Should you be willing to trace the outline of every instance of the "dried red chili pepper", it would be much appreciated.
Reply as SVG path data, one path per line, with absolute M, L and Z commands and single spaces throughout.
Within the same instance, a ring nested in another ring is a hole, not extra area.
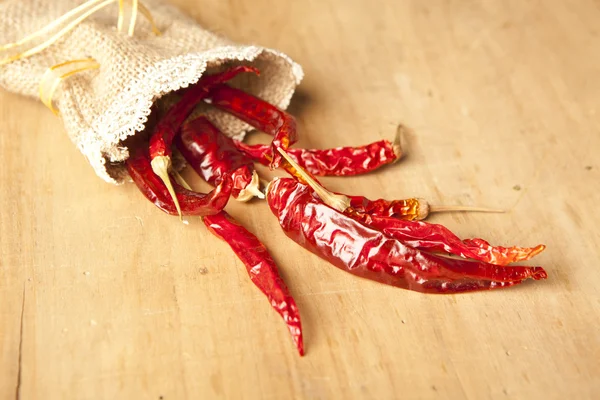
M 151 136 L 149 145 L 152 169 L 162 180 L 168 189 L 177 209 L 181 216 L 180 206 L 175 195 L 169 176 L 169 172 L 171 165 L 171 147 L 173 139 L 182 124 L 200 102 L 208 96 L 209 90 L 219 84 L 232 79 L 241 73 L 246 72 L 250 72 L 259 73 L 257 69 L 246 66 L 237 66 L 220 73 L 215 74 L 202 77 L 196 84 L 185 91 L 180 101 L 170 108 L 166 114 L 157 124 Z
M 344 194 L 331 192 L 325 189 L 310 173 L 305 170 L 283 149 L 278 149 L 285 161 L 282 166 L 289 174 L 302 182 L 310 185 L 322 198 L 326 203 L 339 211 L 342 211 L 348 214 L 358 213 L 371 215 L 384 216 L 409 220 L 420 220 L 424 219 L 432 212 L 466 211 L 487 212 L 504 212 L 501 210 L 467 206 L 431 206 L 426 200 L 419 198 L 415 198 L 399 200 L 387 200 L 383 199 L 371 200 L 363 196 L 349 196 Z
M 236 148 L 232 139 L 224 135 L 209 121 L 204 117 L 199 117 L 183 125 L 179 134 L 175 137 L 174 142 L 181 153 L 194 170 L 205 180 L 213 186 L 219 184 L 225 175 L 231 176 L 233 183 L 232 196 L 241 201 L 246 201 L 255 196 L 265 197 L 259 189 L 259 179 L 254 169 L 253 161 L 247 156 Z
M 414 198 L 395 200 L 389 200 L 383 199 L 371 200 L 363 196 L 351 195 L 346 195 L 339 193 L 335 194 L 347 198 L 349 208 L 348 212 L 355 212 L 401 219 L 412 221 L 417 221 L 425 219 L 432 213 L 441 212 L 451 212 L 462 211 L 492 213 L 503 213 L 503 210 L 488 208 L 468 206 L 438 206 L 430 205 L 425 199 L 419 198 Z
M 354 213 L 350 217 L 389 236 L 399 240 L 406 245 L 422 250 L 448 253 L 462 257 L 481 261 L 496 265 L 505 265 L 515 262 L 524 261 L 530 259 L 544 250 L 545 246 L 541 245 L 532 248 L 522 247 L 509 247 L 493 246 L 482 239 L 469 239 L 462 241 L 453 233 L 442 225 L 429 223 L 421 221 L 411 221 L 373 215 Z
M 374 201 L 363 196 L 351 195 L 336 193 L 340 198 L 344 198 L 348 208 L 348 213 L 354 212 L 387 217 L 395 218 L 412 221 L 417 221 L 425 219 L 432 213 L 441 212 L 454 212 L 461 211 L 491 213 L 503 213 L 503 210 L 489 208 L 457 205 L 453 206 L 438 206 L 430 205 L 425 199 L 419 198 L 414 198 L 395 200 L 378 199 Z
M 420 292 L 433 293 L 452 293 L 490 289 L 515 285 L 529 278 L 538 280 L 547 278 L 546 272 L 540 267 L 500 266 L 479 262 L 451 259 L 428 254 L 404 245 L 401 241 L 389 237 L 379 231 L 364 225 L 344 214 L 322 203 L 309 187 L 292 179 L 284 178 L 273 181 L 269 186 L 267 192 L 267 201 L 272 211 L 278 218 L 280 224 L 287 236 L 302 246 L 349 273 L 382 283 Z
M 278 273 L 276 265 L 266 248 L 257 238 L 224 211 L 218 214 L 204 217 L 203 221 L 211 233 L 227 242 L 246 267 L 251 280 L 268 298 L 273 308 L 279 313 L 286 323 L 300 355 L 304 353 L 300 314 L 293 298 Z M 252 178 L 253 162 L 236 148 L 231 139 L 225 136 L 203 116 L 183 125 L 179 135 L 175 136 L 175 143 L 184 157 L 208 183 L 217 184 L 227 177 L 233 177 L 234 187 L 242 197 Z
M 251 233 L 238 223 L 224 211 L 218 214 L 203 217 L 203 221 L 210 231 L 216 236 L 227 242 L 246 267 L 249 276 L 252 281 L 267 297 L 271 305 L 281 316 L 286 323 L 300 355 L 304 354 L 302 331 L 300 316 L 296 303 L 279 274 L 275 263 L 264 245 Z
M 546 249 L 546 245 L 540 244 L 532 248 L 526 247 L 511 247 L 493 246 L 488 242 L 479 238 L 474 238 L 472 239 L 464 239 L 463 243 L 483 255 L 485 254 L 488 258 L 489 263 L 500 265 L 505 265 L 510 263 L 528 260 L 539 254 Z
M 135 147 L 130 150 L 132 154 L 126 162 L 127 169 L 133 181 L 144 195 L 160 209 L 166 213 L 172 215 L 177 215 L 181 212 L 185 215 L 194 215 L 198 216 L 215 214 L 221 211 L 227 203 L 231 193 L 233 184 L 230 176 L 225 176 L 216 188 L 207 194 L 203 194 L 187 190 L 176 183 L 172 183 L 176 189 L 176 196 L 181 206 L 180 210 L 176 208 L 169 191 L 161 180 L 156 176 L 152 170 L 148 152 L 144 147 Z
M 343 195 L 349 199 L 348 207 L 352 209 L 354 212 L 372 215 L 384 216 L 409 220 L 421 220 L 426 218 L 430 212 L 430 205 L 423 199 L 415 198 L 396 200 L 387 200 L 383 199 L 371 200 L 363 196 Z M 339 192 L 335 194 L 341 195 Z
M 291 145 L 296 142 L 297 138 L 296 131 L 296 122 L 293 117 L 284 111 L 264 101 L 241 90 L 233 88 L 225 84 L 221 84 L 212 89 L 209 96 L 212 105 L 237 117 L 255 128 L 273 136 L 274 138 L 270 146 L 270 152 L 269 157 L 271 157 L 270 166 L 273 169 L 279 167 L 281 160 L 281 155 L 277 152 L 277 148 L 287 149 Z
M 328 149 L 312 149 L 290 148 L 285 152 L 304 169 L 315 176 L 352 176 L 371 172 L 385 165 L 397 162 L 402 156 L 402 150 L 400 144 L 400 132 L 393 142 L 383 140 L 357 147 L 340 147 Z M 264 144 L 253 145 L 246 144 L 240 141 L 235 141 L 235 145 L 255 161 L 267 166 L 271 164 L 270 147 Z
M 358 196 L 347 196 L 330 192 L 326 189 L 313 177 L 292 160 L 286 152 L 281 151 L 287 163 L 283 166 L 292 176 L 312 187 L 324 203 L 362 223 L 376 229 L 413 247 L 423 250 L 446 252 L 466 258 L 470 258 L 498 265 L 504 265 L 514 262 L 527 260 L 538 254 L 545 249 L 545 245 L 539 245 L 533 248 L 492 246 L 482 239 L 471 239 L 462 241 L 446 228 L 442 226 L 415 221 L 400 219 L 395 215 L 387 216 L 384 211 L 389 210 L 388 205 L 397 206 L 409 203 L 405 200 L 390 202 L 383 200 L 372 201 Z M 417 207 L 409 207 L 403 210 L 405 216 L 419 210 L 417 202 Z M 396 212 L 401 208 L 395 207 Z M 376 207 L 381 204 L 381 208 Z

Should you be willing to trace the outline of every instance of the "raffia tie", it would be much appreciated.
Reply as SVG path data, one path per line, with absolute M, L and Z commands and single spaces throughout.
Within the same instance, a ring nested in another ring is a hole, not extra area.
M 117 23 L 118 32 L 126 32 L 130 36 L 134 35 L 138 11 L 150 22 L 154 35 L 161 35 L 149 10 L 138 0 L 89 0 L 74 8 L 41 29 L 15 42 L 0 46 L 0 66 L 37 54 L 49 47 L 71 31 L 78 25 L 93 14 L 110 5 L 117 3 L 119 8 Z M 46 70 L 39 84 L 39 98 L 53 113 L 58 114 L 58 110 L 54 106 L 52 100 L 54 94 L 64 80 L 80 72 L 100 68 L 100 64 L 93 58 L 82 59 L 65 61 L 50 67 Z M 8 54 L 3 56 L 3 52 Z

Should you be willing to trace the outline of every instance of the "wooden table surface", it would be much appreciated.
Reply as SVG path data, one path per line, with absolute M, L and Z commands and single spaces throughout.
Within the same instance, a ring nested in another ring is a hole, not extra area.
M 507 214 L 451 214 L 432 217 L 464 237 L 480 236 L 498 244 L 547 245 L 548 249 L 534 261 L 547 269 L 550 278 L 499 291 L 447 296 L 425 295 L 362 280 L 336 269 L 287 239 L 264 203 L 230 204 L 228 210 L 262 239 L 272 253 L 301 309 L 308 355 L 298 357 L 283 322 L 249 280 L 244 268 L 225 244 L 212 237 L 197 219 L 186 226 L 159 212 L 130 185 L 114 187 L 99 180 L 66 136 L 60 121 L 38 102 L 0 91 L 0 398 L 47 399 L 202 399 L 213 398 L 324 399 L 405 398 L 532 399 L 597 398 L 600 387 L 600 212 L 600 107 L 600 3 L 596 1 L 443 1 L 322 1 L 214 0 L 177 0 L 177 4 L 207 26 L 238 41 L 279 48 L 303 65 L 306 75 L 290 108 L 300 123 L 301 146 L 324 147 L 359 144 L 391 137 L 398 121 L 411 128 L 404 145 L 408 156 L 400 164 L 363 177 L 323 179 L 331 189 L 378 198 L 424 197 L 436 204 L 486 205 L 507 209 Z

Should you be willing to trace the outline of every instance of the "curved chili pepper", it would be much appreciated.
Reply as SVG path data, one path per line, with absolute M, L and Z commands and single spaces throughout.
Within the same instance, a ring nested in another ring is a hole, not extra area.
M 267 200 L 272 211 L 277 217 L 286 235 L 302 246 L 341 269 L 358 276 L 410 290 L 431 293 L 452 293 L 490 289 L 515 285 L 529 278 L 538 280 L 547 278 L 546 272 L 540 267 L 502 267 L 485 263 L 451 259 L 428 254 L 404 245 L 401 241 L 389 237 L 379 231 L 364 225 L 322 203 L 310 188 L 292 179 L 283 178 L 271 183 L 268 190 Z
M 148 199 L 164 212 L 171 215 L 178 215 L 178 211 L 167 188 L 161 180 L 153 173 L 148 155 L 147 150 L 142 147 L 131 149 L 132 153 L 126 164 L 127 169 L 132 179 L 143 194 Z M 229 176 L 225 176 L 217 187 L 206 195 L 188 190 L 174 183 L 177 198 L 181 206 L 181 212 L 185 215 L 194 215 L 199 216 L 215 214 L 221 211 L 227 203 L 232 190 L 233 183 Z
M 249 276 L 252 281 L 267 297 L 271 305 L 281 316 L 286 323 L 300 355 L 304 354 L 302 331 L 300 316 L 296 303 L 279 274 L 275 263 L 264 245 L 252 234 L 224 211 L 215 215 L 203 217 L 204 223 L 213 234 L 228 243 L 233 250 L 246 267 Z
M 284 170 L 301 183 L 309 184 L 314 190 L 318 191 L 323 201 L 337 210 L 349 214 L 358 213 L 372 215 L 386 216 L 410 220 L 419 219 L 424 219 L 428 215 L 430 208 L 425 200 L 416 198 L 410 199 L 388 201 L 383 199 L 371 200 L 363 196 L 349 196 L 344 194 L 331 192 L 323 187 L 311 172 L 305 170 L 290 154 L 290 149 L 283 151 L 279 150 L 284 158 L 281 165 Z M 330 202 L 336 202 L 335 206 Z
M 168 110 L 158 123 L 150 139 L 150 154 L 151 158 L 158 156 L 166 156 L 171 155 L 171 144 L 179 128 L 195 108 L 201 101 L 209 96 L 210 90 L 220 85 L 224 82 L 232 79 L 241 73 L 247 72 L 260 73 L 256 68 L 245 66 L 236 66 L 223 72 L 202 77 L 197 83 L 186 90 L 183 94 L 181 100 Z
M 492 246 L 482 239 L 470 239 L 463 242 L 444 226 L 398 218 L 397 212 L 401 211 L 404 217 L 414 215 L 422 219 L 420 204 L 427 204 L 424 200 L 417 199 L 399 200 L 392 201 L 382 200 L 371 201 L 361 196 L 347 196 L 342 194 L 329 192 L 308 172 L 304 170 L 289 156 L 289 152 L 283 152 L 285 159 L 282 164 L 284 169 L 300 182 L 309 184 L 316 191 L 323 202 L 358 221 L 374 228 L 413 247 L 423 250 L 446 252 L 466 258 L 470 258 L 498 265 L 504 265 L 514 262 L 530 259 L 545 249 L 545 245 L 539 245 L 533 248 Z M 387 211 L 392 216 L 385 216 Z
M 371 172 L 385 165 L 398 161 L 402 157 L 402 152 L 398 143 L 393 143 L 387 140 L 381 140 L 364 146 L 352 147 L 340 147 L 328 149 L 311 149 L 289 148 L 286 153 L 291 157 L 303 168 L 315 176 L 352 176 Z M 263 144 L 251 145 L 235 140 L 235 145 L 255 161 L 267 166 L 271 164 L 270 147 Z
M 270 145 L 270 152 L 269 157 L 271 157 L 270 166 L 273 169 L 279 167 L 281 160 L 281 155 L 278 153 L 277 148 L 287 149 L 291 145 L 296 142 L 297 138 L 296 129 L 296 122 L 293 117 L 284 111 L 264 101 L 241 90 L 233 88 L 225 84 L 221 84 L 213 88 L 210 92 L 210 103 L 216 107 L 233 115 L 247 123 L 255 128 L 275 137 Z
M 196 172 L 205 180 L 213 186 L 219 184 L 225 175 L 231 176 L 233 183 L 232 195 L 238 200 L 245 201 L 257 194 L 262 195 L 258 189 L 258 177 L 254 170 L 253 161 L 236 147 L 231 139 L 223 134 L 205 117 L 199 117 L 183 125 L 179 134 L 175 137 L 174 142 L 181 153 Z
M 237 66 L 220 73 L 215 74 L 202 77 L 196 84 L 185 91 L 180 101 L 170 108 L 161 120 L 157 124 L 150 138 L 149 148 L 151 161 L 152 170 L 159 176 L 166 186 L 179 212 L 180 205 L 174 193 L 171 181 L 168 174 L 171 166 L 171 148 L 172 142 L 178 130 L 185 120 L 199 103 L 208 96 L 209 90 L 219 84 L 232 79 L 241 73 L 246 72 L 253 72 L 259 74 L 258 70 L 252 67 L 244 66 Z
M 391 217 L 407 220 L 420 220 L 424 219 L 432 212 L 465 211 L 488 212 L 504 212 L 500 210 L 467 206 L 431 206 L 424 199 L 416 198 L 389 201 L 384 199 L 371 200 L 363 196 L 349 196 L 344 194 L 331 192 L 324 188 L 312 174 L 301 167 L 287 151 L 278 148 L 284 159 L 282 166 L 289 174 L 302 183 L 307 183 L 316 191 L 324 202 L 337 210 L 345 213 L 351 215 L 355 213 Z
M 532 248 L 520 247 L 507 247 L 493 246 L 482 239 L 469 239 L 462 241 L 446 227 L 421 221 L 410 221 L 381 216 L 356 213 L 346 214 L 360 222 L 379 231 L 392 238 L 398 239 L 404 244 L 420 250 L 450 253 L 465 258 L 469 258 L 497 265 L 505 265 L 515 262 L 528 260 L 544 250 L 546 246 L 540 245 Z

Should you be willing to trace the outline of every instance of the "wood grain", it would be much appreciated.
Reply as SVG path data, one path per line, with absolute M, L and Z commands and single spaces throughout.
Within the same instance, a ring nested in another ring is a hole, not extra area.
M 301 308 L 308 355 L 299 359 L 279 317 L 249 281 L 244 269 L 226 245 L 212 237 L 198 220 L 186 226 L 154 209 L 131 185 L 114 187 L 101 182 L 65 135 L 60 121 L 39 103 L 0 91 L 0 398 L 47 399 L 162 399 L 253 398 L 358 399 L 371 398 L 534 399 L 595 398 L 600 388 L 600 215 L 596 208 L 600 201 L 600 51 L 600 2 L 591 0 L 509 1 L 477 0 L 385 1 L 334 0 L 318 1 L 176 0 L 180 6 L 205 25 L 240 42 L 250 42 L 281 49 L 303 65 L 307 74 L 290 109 L 299 119 L 303 146 L 326 147 L 364 143 L 391 136 L 398 121 L 410 126 L 406 159 L 393 167 L 362 178 L 324 180 L 332 189 L 383 198 L 424 197 L 437 204 L 465 204 L 501 207 L 510 211 L 502 215 L 466 214 L 440 215 L 433 218 L 465 237 L 481 236 L 499 244 L 549 245 L 536 261 L 548 270 L 550 279 L 502 291 L 454 296 L 422 295 L 361 280 L 334 268 L 287 240 L 264 203 L 231 204 L 227 209 L 266 242 Z

